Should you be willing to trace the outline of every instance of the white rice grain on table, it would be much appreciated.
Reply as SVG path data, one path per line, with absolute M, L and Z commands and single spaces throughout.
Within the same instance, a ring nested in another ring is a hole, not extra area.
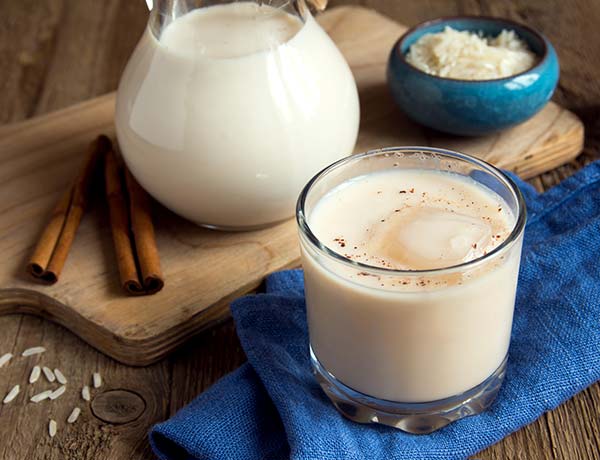
M 43 365 L 42 370 L 47 380 L 51 383 L 55 382 L 56 378 L 52 370 L 49 368 Z
M 42 392 L 35 395 L 30 398 L 30 402 L 37 403 L 44 400 L 49 398 L 49 397 L 53 392 L 53 390 L 46 390 Z
M 90 390 L 88 385 L 84 385 L 81 392 L 82 397 L 84 400 L 89 402 L 91 399 Z
M 55 420 L 51 419 L 50 419 L 49 423 L 48 428 L 49 435 L 51 438 L 55 436 L 57 432 L 57 424 Z
M 2 367 L 6 364 L 11 360 L 13 356 L 12 353 L 6 353 L 0 357 L 0 367 Z
M 93 373 L 93 384 L 94 388 L 98 388 L 101 387 L 102 383 L 102 379 L 100 374 L 98 372 L 94 372 L 96 373 Z
M 14 400 L 19 393 L 20 391 L 20 385 L 17 384 L 10 390 L 3 400 L 3 404 L 5 404 L 9 403 Z
M 64 385 L 65 384 L 67 383 L 67 380 L 63 373 L 58 369 L 56 367 L 53 372 L 58 382 Z
M 36 383 L 39 378 L 41 373 L 41 369 L 39 365 L 38 367 L 37 365 L 33 367 L 28 380 L 30 384 Z
M 44 347 L 40 346 L 35 346 L 37 347 L 32 347 L 27 349 L 23 351 L 22 356 L 25 357 L 43 353 L 47 350 Z
M 63 385 L 54 391 L 48 396 L 50 398 L 48 399 L 54 400 L 58 398 L 63 394 L 64 394 L 66 390 L 66 386 Z
M 75 407 L 72 411 L 67 420 L 68 423 L 71 424 L 75 423 L 79 416 L 81 412 L 81 410 L 79 407 Z

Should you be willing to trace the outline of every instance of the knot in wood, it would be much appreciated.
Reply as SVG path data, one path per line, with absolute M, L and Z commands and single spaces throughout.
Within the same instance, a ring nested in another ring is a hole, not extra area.
M 114 424 L 123 424 L 131 422 L 139 418 L 146 408 L 146 402 L 140 395 L 131 391 L 119 389 L 120 390 L 111 390 L 100 393 L 95 396 L 91 403 L 91 407 L 93 415 L 104 422 Z

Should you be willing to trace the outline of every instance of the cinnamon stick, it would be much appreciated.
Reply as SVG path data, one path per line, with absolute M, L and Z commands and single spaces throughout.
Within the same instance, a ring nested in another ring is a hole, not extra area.
M 100 158 L 111 146 L 110 140 L 105 136 L 99 136 L 89 145 L 84 164 L 74 183 L 61 197 L 54 209 L 49 222 L 41 234 L 33 254 L 27 265 L 27 272 L 36 280 L 49 284 L 56 283 L 63 268 L 82 217 L 89 200 L 95 170 Z
M 149 197 L 145 191 L 138 183 L 127 168 L 125 168 L 126 183 L 130 202 L 131 229 L 133 234 L 138 263 L 142 282 L 145 290 L 148 294 L 152 294 L 161 290 L 164 284 L 156 242 L 154 229 L 151 216 L 151 209 Z
M 105 160 L 105 184 L 110 216 L 111 226 L 121 284 L 124 290 L 131 295 L 153 294 L 161 290 L 164 285 L 150 212 L 150 204 L 146 193 L 126 170 L 125 174 L 125 187 L 118 161 L 115 152 L 112 150 L 107 153 Z

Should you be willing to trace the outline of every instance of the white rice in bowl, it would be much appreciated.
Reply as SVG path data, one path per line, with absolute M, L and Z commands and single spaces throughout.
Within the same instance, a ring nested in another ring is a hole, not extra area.
M 533 67 L 537 60 L 537 56 L 530 50 L 525 42 L 519 38 L 513 30 L 503 29 L 497 37 L 492 38 L 486 37 L 481 34 L 468 31 L 458 31 L 446 25 L 444 32 L 425 34 L 411 45 L 406 57 L 407 62 L 426 73 L 437 76 L 447 78 L 470 80 L 484 80 L 508 77 L 520 73 Z

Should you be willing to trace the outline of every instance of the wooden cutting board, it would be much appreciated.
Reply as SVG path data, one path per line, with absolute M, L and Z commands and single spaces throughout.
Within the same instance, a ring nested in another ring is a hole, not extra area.
M 52 286 L 42 286 L 29 281 L 24 274 L 25 264 L 54 204 L 79 167 L 85 147 L 96 134 L 113 134 L 114 93 L 72 107 L 17 124 L 0 127 L 0 249 L 4 261 L 0 266 L 0 313 L 28 313 L 37 314 L 62 324 L 103 352 L 124 363 L 142 366 L 158 360 L 194 334 L 227 317 L 229 301 L 256 288 L 268 273 L 299 265 L 299 255 L 295 222 L 291 220 L 265 230 L 242 233 L 222 233 L 199 228 L 157 205 L 155 209 L 157 240 L 166 279 L 166 287 L 157 296 L 127 297 L 120 290 L 106 208 L 99 199 L 94 209 L 85 216 L 59 282 Z M 360 92 L 362 122 L 356 152 L 391 145 L 431 145 L 467 152 L 519 173 L 526 178 L 556 167 L 577 156 L 583 144 L 583 125 L 575 115 L 553 103 L 527 123 L 498 135 L 479 138 L 456 138 L 429 131 L 410 122 L 396 109 L 389 96 L 385 81 L 385 67 L 389 50 L 405 28 L 373 11 L 357 7 L 334 8 L 318 19 L 338 45 L 352 67 Z

